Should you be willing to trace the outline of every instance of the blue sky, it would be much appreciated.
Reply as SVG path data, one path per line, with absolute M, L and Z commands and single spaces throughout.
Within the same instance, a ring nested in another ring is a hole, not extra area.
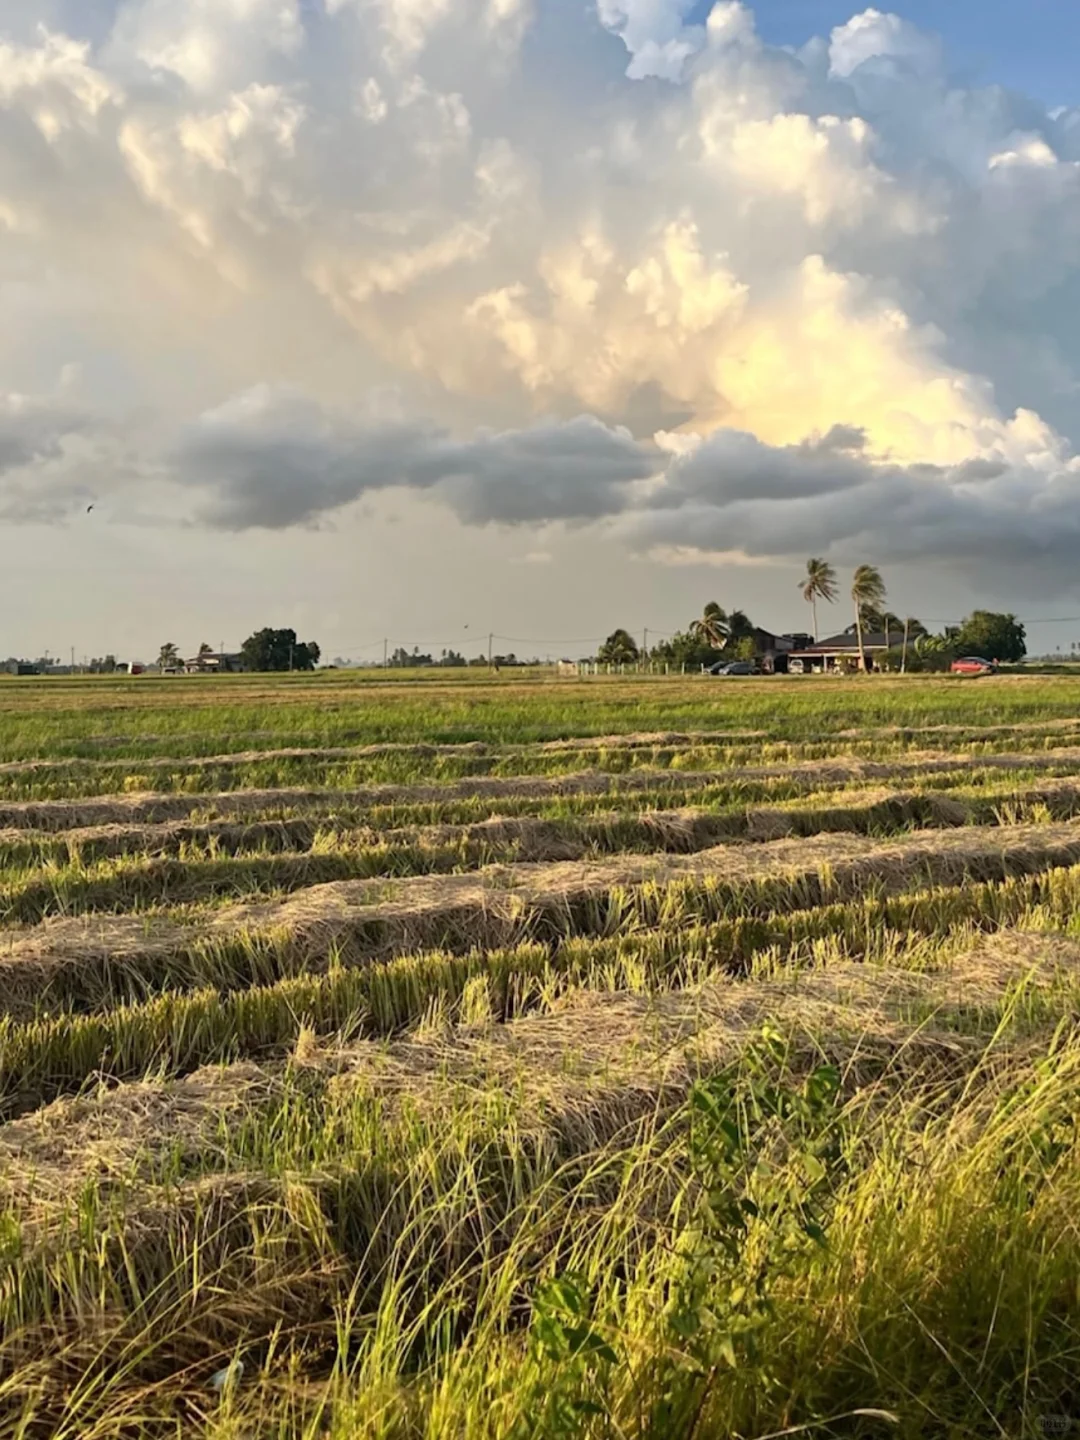
M 1075 0 L 996 0 L 904 0 L 900 5 L 879 0 L 878 9 L 893 11 L 926 30 L 934 30 L 945 38 L 951 65 L 969 83 L 1000 83 L 1022 90 L 1050 105 L 1076 103 L 1080 96 L 1077 58 L 1080 53 L 1080 4 Z M 779 44 L 800 44 L 815 34 L 824 34 L 866 6 L 846 0 L 759 0 L 753 5 L 762 37 Z M 708 2 L 700 7 L 705 14 L 711 6 Z

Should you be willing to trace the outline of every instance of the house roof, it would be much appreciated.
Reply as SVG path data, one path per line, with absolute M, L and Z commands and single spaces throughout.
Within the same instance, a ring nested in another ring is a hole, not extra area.
M 857 654 L 859 649 L 858 635 L 852 633 L 844 633 L 820 641 L 795 653 L 801 655 L 808 655 L 836 653 L 848 653 Z M 863 632 L 863 647 L 867 650 L 891 648 L 902 643 L 903 633 L 900 629 L 889 632 L 888 639 L 884 632 Z
M 758 649 L 766 651 L 771 650 L 785 653 L 797 648 L 801 648 L 803 642 L 809 642 L 811 638 L 808 634 L 798 632 L 778 634 L 765 630 L 760 627 L 755 627 L 753 634 L 754 642 Z

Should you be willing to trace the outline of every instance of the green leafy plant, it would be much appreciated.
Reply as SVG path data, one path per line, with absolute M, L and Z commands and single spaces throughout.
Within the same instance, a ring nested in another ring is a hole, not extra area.
M 842 1169 L 842 1133 L 837 1110 L 839 1075 L 834 1066 L 820 1066 L 798 1084 L 784 1078 L 787 1049 L 783 1036 L 767 1025 L 737 1074 L 724 1073 L 696 1084 L 689 1101 L 689 1154 L 698 1187 L 697 1211 L 686 1240 L 681 1274 L 674 1285 L 667 1319 L 669 1338 L 649 1434 L 695 1435 L 718 1372 L 752 1363 L 763 1385 L 774 1379 L 756 1339 L 773 1315 L 772 1291 L 778 1282 L 799 1272 L 812 1248 L 825 1245 L 829 1202 Z
M 535 1385 L 533 1400 L 518 1431 L 519 1436 L 572 1437 L 580 1435 L 588 1421 L 605 1413 L 594 1397 L 600 1371 L 618 1363 L 618 1354 L 592 1323 L 593 1299 L 585 1277 L 568 1271 L 539 1285 L 534 1296 L 529 1346 L 533 1359 L 555 1367 L 557 1381 L 552 1385 L 548 1369 L 544 1383 Z

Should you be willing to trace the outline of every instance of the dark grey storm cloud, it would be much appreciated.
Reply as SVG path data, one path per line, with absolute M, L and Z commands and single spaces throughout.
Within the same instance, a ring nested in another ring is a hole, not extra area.
M 62 454 L 64 438 L 89 430 L 92 426 L 87 416 L 61 402 L 13 395 L 0 396 L 0 474 L 47 460 L 58 458 Z
M 643 553 L 662 547 L 779 558 L 819 552 L 847 560 L 871 552 L 880 560 L 925 560 L 980 564 L 1045 564 L 1059 576 L 1072 568 L 1080 530 L 1080 467 L 1063 457 L 1016 461 L 993 455 L 950 466 L 893 463 L 870 454 L 860 428 L 841 424 L 796 445 L 771 446 L 744 432 L 720 429 L 687 453 L 668 457 L 591 416 L 460 438 L 422 418 L 351 417 L 327 410 L 298 391 L 258 387 L 203 415 L 184 432 L 171 460 L 175 477 L 206 495 L 200 518 L 221 529 L 283 529 L 331 515 L 371 491 L 400 487 L 429 493 L 469 524 L 610 521 L 632 549 Z
M 462 440 L 424 420 L 356 418 L 330 412 L 297 391 L 259 387 L 200 417 L 183 434 L 170 460 L 176 479 L 204 490 L 208 496 L 201 518 L 216 528 L 241 530 L 255 528 L 280 529 L 311 522 L 348 505 L 367 492 L 395 487 L 434 490 L 468 523 L 529 523 L 556 519 L 588 520 L 623 510 L 627 485 L 650 476 L 658 468 L 655 452 L 636 443 L 627 431 L 609 428 L 592 416 L 540 423 L 528 429 L 499 432 L 485 430 Z
M 871 552 L 878 560 L 954 561 L 967 566 L 1045 563 L 1048 583 L 1073 572 L 1080 533 L 1080 467 L 1072 460 L 1050 457 L 1010 462 L 1006 457 L 969 460 L 951 467 L 923 464 L 897 465 L 863 453 L 861 436 L 835 433 L 797 446 L 772 447 L 738 431 L 719 431 L 686 457 L 675 458 L 645 504 L 620 518 L 619 527 L 629 543 L 639 551 L 666 546 L 710 552 L 741 552 L 753 557 L 787 557 L 819 552 L 850 560 Z

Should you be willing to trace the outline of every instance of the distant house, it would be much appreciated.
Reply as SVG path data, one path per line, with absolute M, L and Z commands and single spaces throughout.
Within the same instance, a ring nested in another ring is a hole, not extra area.
M 802 633 L 788 633 L 777 635 L 756 627 L 753 634 L 756 659 L 765 673 L 787 673 L 791 655 L 813 644 L 813 637 Z
M 239 653 L 213 653 L 198 656 L 185 660 L 183 666 L 184 672 L 188 674 L 240 673 L 243 669 L 243 656 Z
M 859 670 L 860 666 L 860 652 L 858 635 L 854 632 L 846 632 L 800 648 L 788 654 L 788 669 L 795 673 Z M 863 646 L 868 670 L 879 668 L 882 657 L 891 649 L 902 643 L 902 630 L 893 630 L 887 635 L 882 632 L 863 632 Z

